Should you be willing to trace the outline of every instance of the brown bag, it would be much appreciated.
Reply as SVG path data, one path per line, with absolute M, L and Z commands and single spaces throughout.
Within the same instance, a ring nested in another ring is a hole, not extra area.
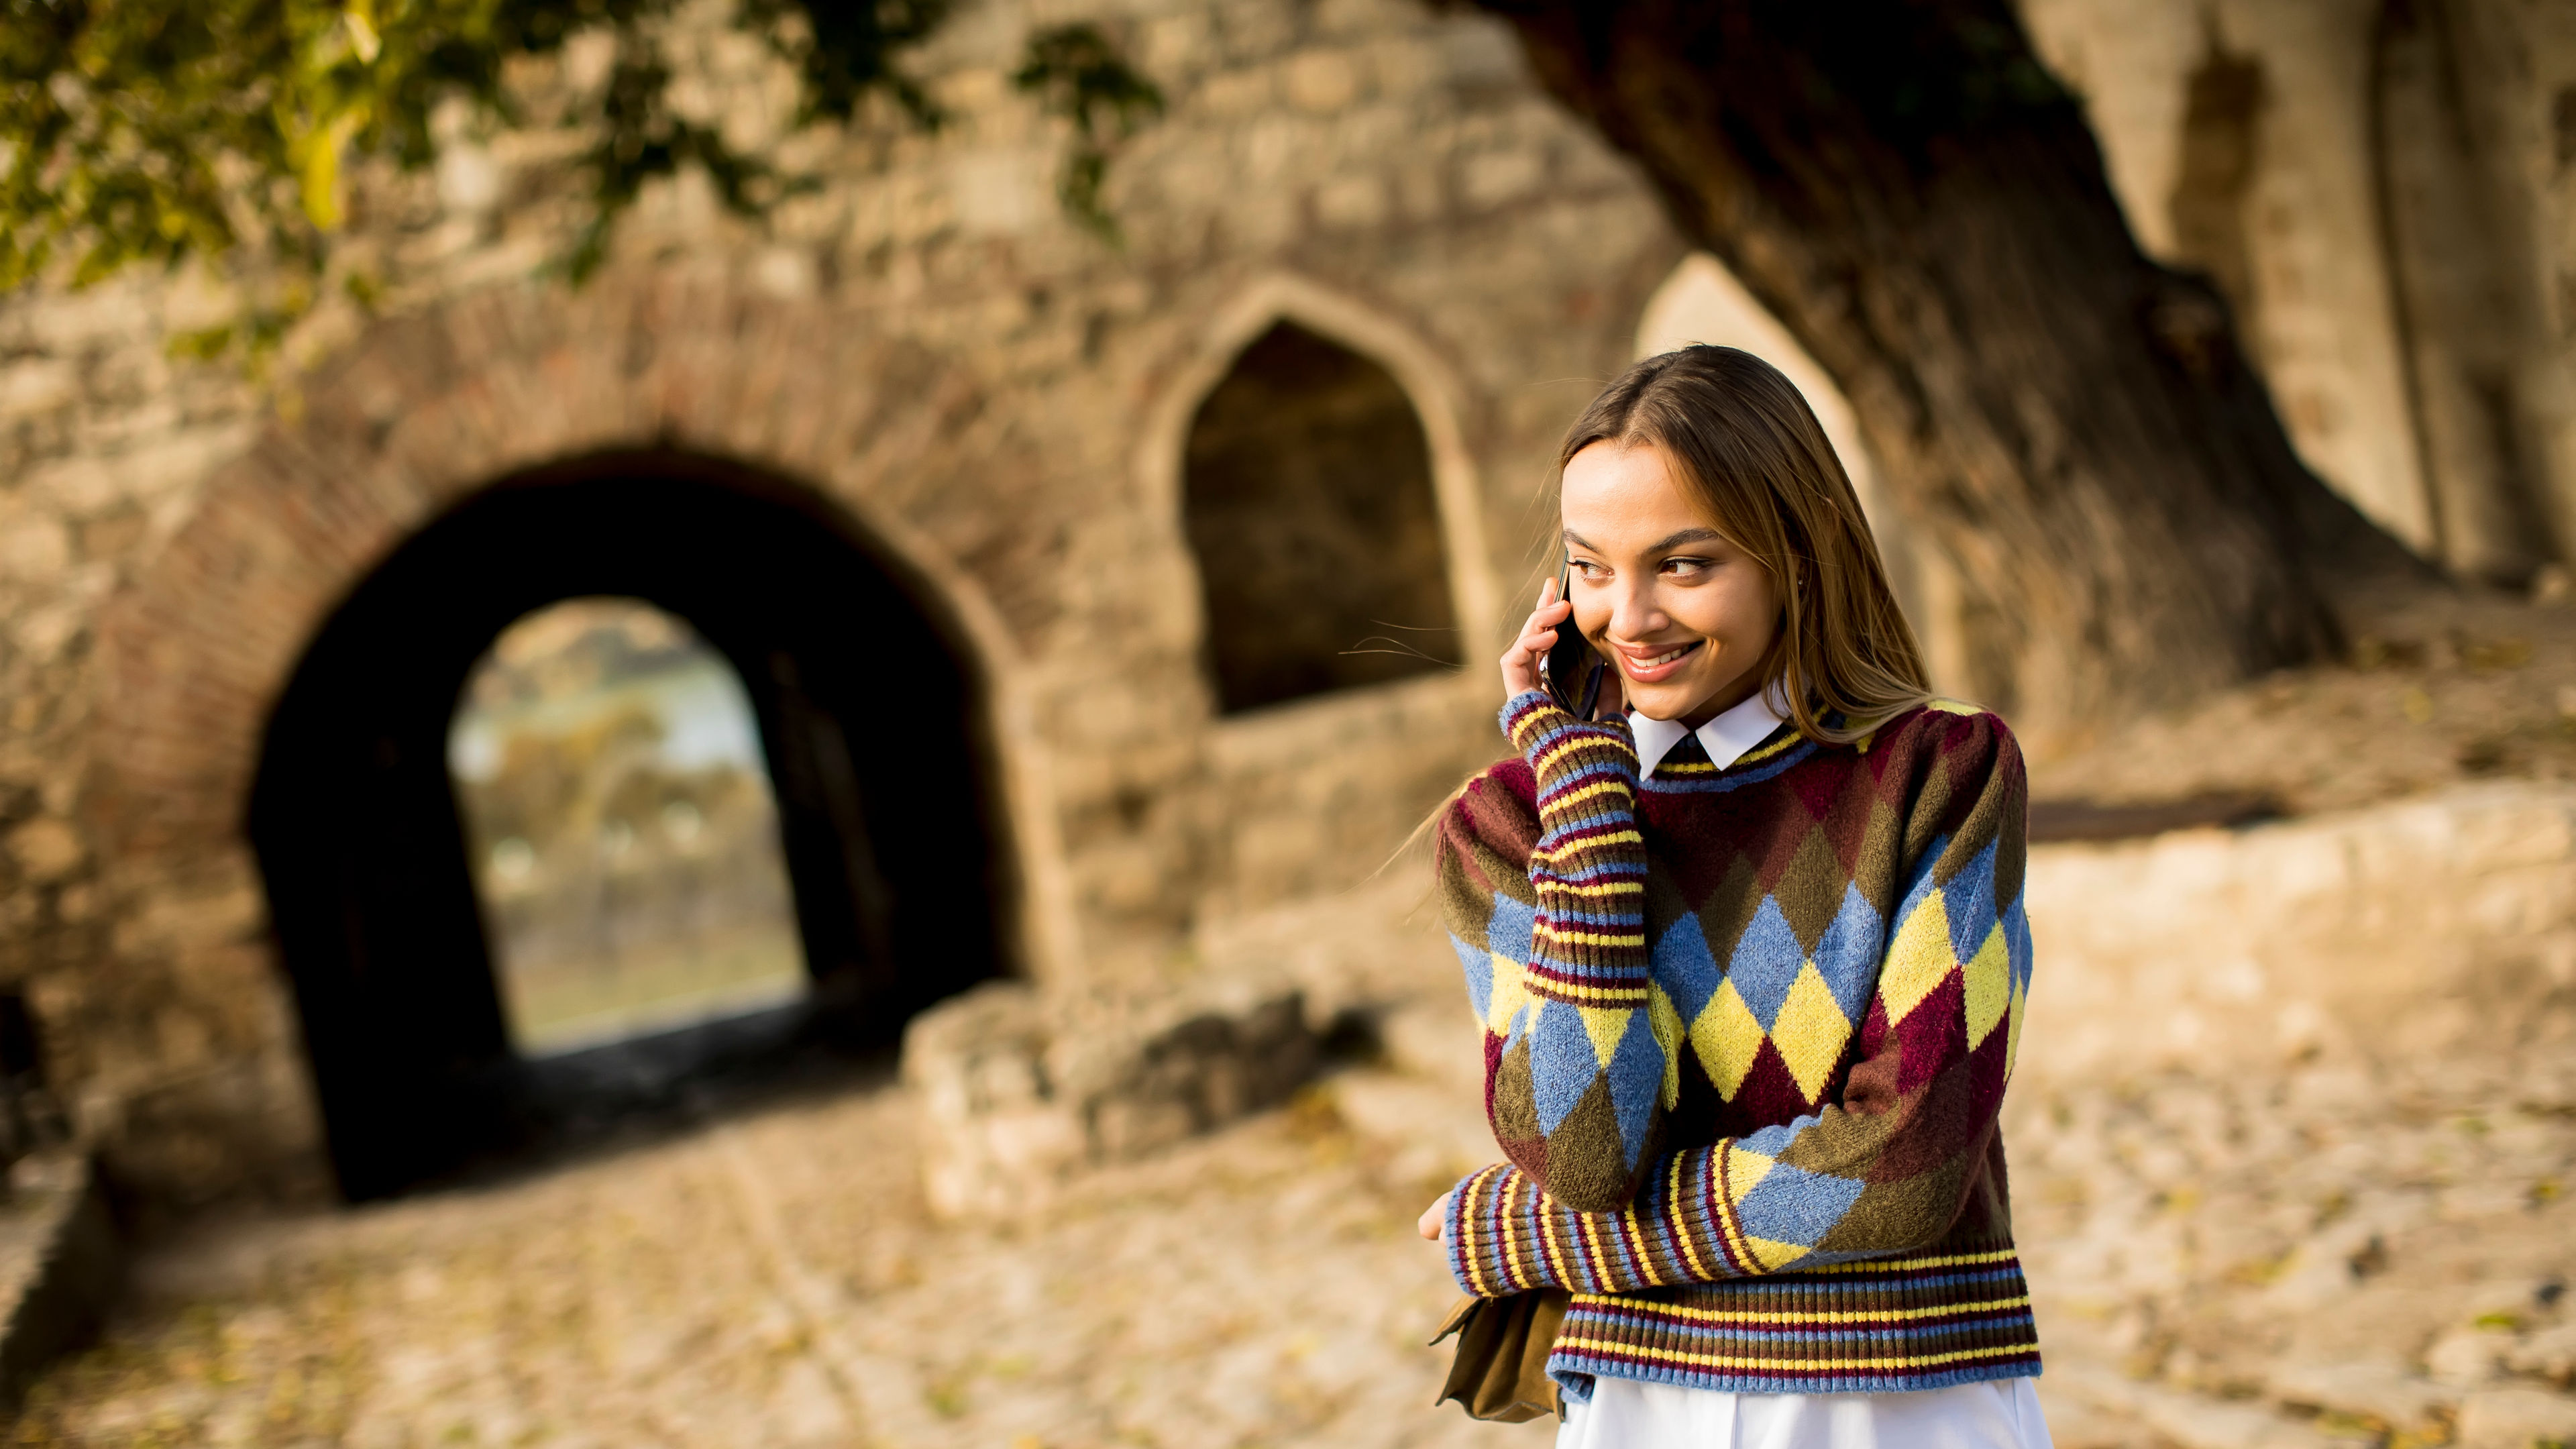
M 1549 1288 L 1497 1298 L 1467 1297 L 1451 1312 L 1431 1342 L 1434 1346 L 1455 1332 L 1459 1340 L 1448 1380 L 1435 1404 L 1456 1399 L 1474 1419 L 1519 1423 L 1553 1412 L 1563 1417 L 1561 1392 L 1544 1370 L 1571 1299 L 1564 1289 Z

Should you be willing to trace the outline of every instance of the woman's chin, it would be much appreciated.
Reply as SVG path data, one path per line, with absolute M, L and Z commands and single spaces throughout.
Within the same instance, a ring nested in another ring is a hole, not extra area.
M 1710 691 L 1671 681 L 1646 685 L 1631 679 L 1625 681 L 1627 706 L 1630 711 L 1647 718 L 1658 720 L 1679 719 L 1693 712 L 1694 707 L 1706 698 Z
M 1628 687 L 1628 709 L 1649 719 L 1683 719 L 1697 713 L 1717 690 L 1699 678 L 1668 678 L 1658 683 L 1640 683 L 1620 680 Z

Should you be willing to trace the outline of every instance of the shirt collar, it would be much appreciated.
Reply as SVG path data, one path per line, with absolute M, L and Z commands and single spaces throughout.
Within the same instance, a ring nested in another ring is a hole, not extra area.
M 1651 776 L 1658 764 L 1688 734 L 1696 734 L 1714 766 L 1723 771 L 1766 738 L 1786 719 L 1785 704 L 1768 686 L 1692 731 L 1676 720 L 1657 720 L 1630 712 L 1629 719 L 1638 754 L 1641 780 Z

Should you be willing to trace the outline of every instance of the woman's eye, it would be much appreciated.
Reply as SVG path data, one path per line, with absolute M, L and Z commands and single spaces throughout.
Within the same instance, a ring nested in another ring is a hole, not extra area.
M 1703 571 L 1711 566 L 1712 561 L 1704 558 L 1675 558 L 1664 561 L 1663 568 L 1666 572 L 1687 575 Z
M 1607 569 L 1597 563 L 1586 561 L 1576 561 L 1571 565 L 1575 571 L 1587 580 L 1595 580 L 1606 576 Z

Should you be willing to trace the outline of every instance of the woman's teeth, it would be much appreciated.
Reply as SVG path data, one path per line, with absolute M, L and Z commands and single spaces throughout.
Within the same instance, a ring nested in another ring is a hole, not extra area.
M 1661 666 L 1679 658 L 1688 652 L 1690 646 L 1684 645 L 1661 655 L 1639 661 L 1639 667 L 1649 669 Z

